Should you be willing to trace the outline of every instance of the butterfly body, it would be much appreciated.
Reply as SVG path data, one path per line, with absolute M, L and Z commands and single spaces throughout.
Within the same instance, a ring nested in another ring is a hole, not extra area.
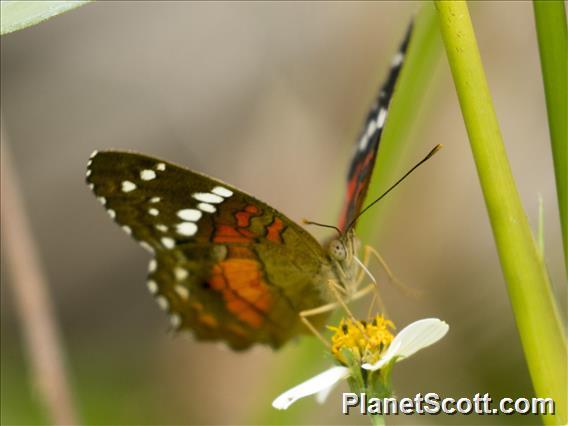
M 411 34 L 412 25 L 391 67 L 390 74 L 364 124 L 348 177 L 348 190 L 338 228 L 340 235 L 323 246 L 303 228 L 269 205 L 224 182 L 152 157 L 129 152 L 107 151 L 93 153 L 87 167 L 87 183 L 113 220 L 155 257 L 150 261 L 147 285 L 160 307 L 169 313 L 172 326 L 176 329 L 191 329 L 199 340 L 223 340 L 235 349 L 244 349 L 258 342 L 277 348 L 295 336 L 310 332 L 301 318 L 302 313 L 316 310 L 318 314 L 310 317 L 310 322 L 316 329 L 322 326 L 330 312 L 317 309 L 337 301 L 338 290 L 347 301 L 356 293 L 361 266 L 356 257 L 360 245 L 353 228 L 354 221 L 361 210 L 372 172 L 388 107 Z

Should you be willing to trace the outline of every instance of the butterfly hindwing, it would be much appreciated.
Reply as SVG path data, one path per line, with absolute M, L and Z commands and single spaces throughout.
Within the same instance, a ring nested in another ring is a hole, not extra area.
M 362 209 L 376 159 L 383 130 L 386 120 L 390 101 L 394 92 L 395 86 L 401 71 L 413 29 L 412 22 L 407 31 L 403 41 L 397 53 L 393 59 L 387 80 L 383 83 L 375 102 L 367 116 L 356 143 L 356 150 L 349 169 L 347 181 L 347 192 L 339 222 L 339 229 L 345 230 Z
M 175 329 L 190 328 L 199 339 L 227 341 L 233 348 L 240 349 L 259 341 L 277 347 L 294 335 L 304 331 L 298 320 L 298 312 L 324 304 L 317 283 L 322 267 L 326 265 L 326 255 L 319 243 L 299 226 L 268 205 L 220 181 L 154 158 L 134 153 L 109 151 L 93 154 L 88 166 L 87 180 L 92 190 L 114 220 L 130 235 L 156 256 L 150 263 L 148 285 L 159 305 L 169 313 Z

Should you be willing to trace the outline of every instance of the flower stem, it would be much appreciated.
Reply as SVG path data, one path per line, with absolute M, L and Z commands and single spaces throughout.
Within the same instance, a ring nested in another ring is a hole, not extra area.
M 550 286 L 546 268 L 541 260 L 514 183 L 488 87 L 466 2 L 435 0 L 441 31 L 475 161 L 502 267 L 533 384 L 537 397 L 552 397 L 556 403 L 556 416 L 543 416 L 543 421 L 548 424 L 564 424 L 566 420 L 566 350 L 564 334 Z
M 37 392 L 37 397 L 44 406 L 53 424 L 78 425 L 79 420 L 67 372 L 63 345 L 45 273 L 42 266 L 25 206 L 17 175 L 10 153 L 4 128 L 2 128 L 0 155 L 2 162 L 1 170 L 2 190 L 1 217 L 2 245 L 5 250 L 7 265 L 12 275 L 8 283 L 12 285 L 15 306 L 22 328 L 24 348 L 27 352 L 34 388 Z
M 374 414 L 376 415 L 369 415 L 369 416 L 371 420 L 371 424 L 375 426 L 382 426 L 386 425 L 384 416 L 382 415 Z

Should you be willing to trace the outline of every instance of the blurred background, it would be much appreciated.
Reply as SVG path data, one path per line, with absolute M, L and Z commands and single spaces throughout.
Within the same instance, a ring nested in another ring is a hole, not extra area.
M 369 424 L 367 417 L 340 415 L 340 387 L 323 408 L 307 398 L 293 406 L 290 413 L 271 412 L 270 401 L 299 380 L 286 362 L 303 343 L 294 341 L 277 353 L 263 347 L 236 354 L 217 344 L 195 342 L 189 334 L 172 336 L 167 320 L 144 286 L 149 256 L 112 223 L 84 183 L 85 165 L 93 149 L 130 149 L 154 155 L 225 180 L 267 202 L 299 222 L 303 217 L 332 224 L 337 220 L 354 139 L 408 22 L 421 5 L 417 2 L 289 3 L 98 2 L 1 38 L 2 142 L 9 145 L 60 326 L 72 388 L 85 424 L 246 424 L 255 422 L 321 424 Z M 400 174 L 438 142 L 446 148 L 369 214 L 380 216 L 384 227 L 373 243 L 402 281 L 420 293 L 412 298 L 386 283 L 382 286 L 386 307 L 399 329 L 418 318 L 437 317 L 450 323 L 450 333 L 440 343 L 397 366 L 394 373 L 395 392 L 401 397 L 429 391 L 456 398 L 489 392 L 493 398 L 533 396 L 528 375 L 447 62 L 442 52 L 416 119 L 408 123 L 417 148 L 400 168 Z M 544 97 L 531 2 L 470 2 L 472 17 L 513 172 L 531 225 L 536 229 L 539 193 L 544 201 L 544 231 L 548 269 L 565 315 L 565 279 Z M 42 424 L 48 421 L 31 378 L 3 252 L 1 298 L 1 420 L 3 424 Z M 399 416 L 388 419 L 390 424 L 538 424 L 538 418 L 519 416 Z M 316 351 L 303 379 L 328 367 L 331 362 L 322 349 Z M 329 235 L 326 231 L 310 229 L 320 239 Z

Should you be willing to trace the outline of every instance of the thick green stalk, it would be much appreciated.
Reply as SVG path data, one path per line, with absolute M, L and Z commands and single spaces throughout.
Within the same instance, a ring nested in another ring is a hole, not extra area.
M 564 424 L 566 420 L 566 350 L 565 337 L 551 290 L 545 265 L 541 261 L 512 176 L 485 76 L 466 1 L 436 1 L 436 3 L 442 35 L 478 173 L 509 294 L 535 391 L 538 397 L 552 397 L 556 402 L 556 415 L 542 417 L 546 424 Z
M 568 108 L 568 34 L 564 1 L 558 0 L 549 1 L 535 0 L 533 2 L 543 78 L 546 98 L 549 128 L 556 180 L 564 253 L 565 266 L 568 273 L 568 127 L 567 122 Z

